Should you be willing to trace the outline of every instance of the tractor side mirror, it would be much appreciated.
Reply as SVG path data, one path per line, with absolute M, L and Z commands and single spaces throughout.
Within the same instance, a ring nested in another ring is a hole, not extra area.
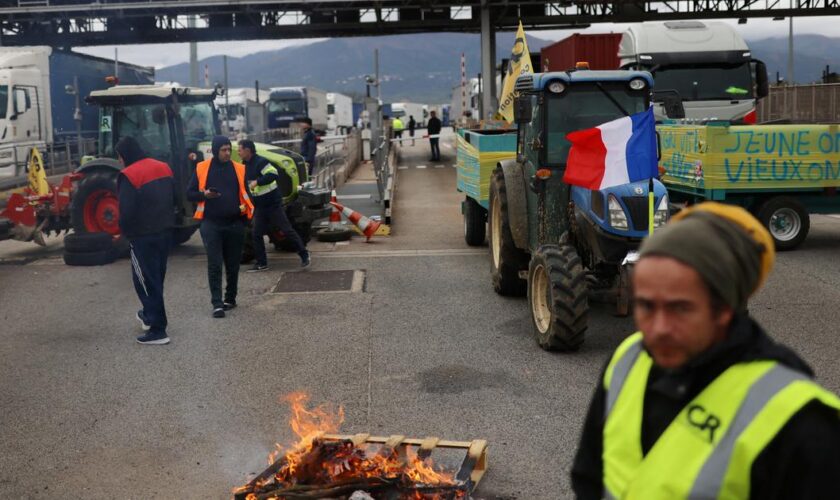
M 514 110 L 514 122 L 519 125 L 530 123 L 532 119 L 532 110 L 531 99 L 527 97 L 519 97 L 515 99 Z
M 763 98 L 769 95 L 769 84 L 766 66 L 764 62 L 757 60 L 753 61 L 754 66 L 756 86 L 756 98 L 759 99 Z
M 685 118 L 685 109 L 679 92 L 675 90 L 661 90 L 653 92 L 653 100 L 656 102 L 661 102 L 667 117 L 671 119 L 681 119 Z

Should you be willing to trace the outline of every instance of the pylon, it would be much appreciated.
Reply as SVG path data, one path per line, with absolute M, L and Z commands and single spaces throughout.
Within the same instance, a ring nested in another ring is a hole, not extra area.
M 329 230 L 337 230 L 341 228 L 341 214 L 339 210 L 335 205 L 337 204 L 337 194 L 335 190 L 333 190 L 331 196 L 331 200 L 330 202 L 333 206 L 329 219 L 329 224 L 328 226 Z
M 352 223 L 359 229 L 366 238 L 368 242 L 379 228 L 381 224 L 379 221 L 371 220 L 360 213 L 342 205 L 336 201 L 331 201 L 332 205 L 343 213 L 348 219 Z

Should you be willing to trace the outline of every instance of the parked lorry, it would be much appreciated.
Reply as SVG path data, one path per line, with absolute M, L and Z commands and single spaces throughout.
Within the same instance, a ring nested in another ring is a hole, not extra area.
M 485 227 L 489 230 L 491 280 L 496 293 L 513 296 L 527 295 L 537 344 L 546 349 L 575 350 L 581 346 L 587 331 L 589 297 L 614 300 L 619 314 L 629 313 L 629 268 L 637 257 L 636 250 L 649 229 L 648 196 L 652 185 L 654 194 L 654 227 L 662 226 L 668 219 L 668 196 L 664 186 L 657 180 L 632 183 L 596 191 L 566 184 L 562 181 L 570 145 L 565 136 L 572 131 L 590 128 L 649 108 L 653 78 L 646 72 L 612 70 L 555 72 L 519 76 L 515 88 L 519 94 L 514 107 L 517 131 L 463 131 L 458 145 L 458 182 L 466 197 L 463 206 L 465 233 L 468 244 L 483 244 Z
M 840 195 L 836 192 L 840 186 L 840 132 L 837 125 L 780 125 L 734 126 L 724 123 L 704 125 L 662 125 L 657 128 L 660 136 L 662 153 L 660 166 L 664 173 L 662 178 L 669 191 L 672 203 L 690 204 L 710 200 L 739 205 L 748 209 L 769 229 L 778 250 L 794 249 L 804 241 L 810 228 L 810 214 L 840 214 Z
M 121 165 L 114 150 L 116 143 L 124 136 L 134 137 L 149 156 L 165 162 L 172 168 L 176 183 L 177 206 L 174 239 L 176 245 L 187 241 L 197 229 L 197 222 L 193 218 L 195 205 L 186 200 L 185 191 L 197 163 L 206 157 L 213 136 L 221 133 L 218 115 L 213 103 L 217 95 L 214 89 L 146 85 L 122 86 L 92 92 L 86 101 L 99 108 L 99 151 L 96 157 L 87 158 L 78 169 L 64 178 L 59 186 L 43 186 L 41 190 L 30 187 L 23 193 L 13 193 L 0 217 L 1 239 L 12 238 L 25 241 L 43 242 L 45 234 L 73 229 L 74 233 L 65 238 L 65 261 L 69 264 L 91 265 L 108 263 L 125 249 L 124 238 L 120 237 L 116 184 Z M 257 144 L 257 152 L 270 160 L 281 171 L 280 186 L 292 221 L 307 237 L 309 227 L 303 228 L 305 224 L 329 215 L 329 192 L 322 189 L 300 189 L 308 179 L 302 158 L 272 145 Z M 99 237 L 83 238 L 85 234 L 107 235 L 113 248 L 103 249 Z M 95 248 L 84 248 L 82 241 L 89 241 Z
M 324 134 L 328 127 L 327 93 L 312 87 L 277 87 L 270 89 L 269 99 L 266 103 L 268 125 L 269 129 L 277 129 L 288 128 L 291 123 L 307 118 L 312 119 L 312 128 L 319 133 Z
M 97 113 L 95 109 L 81 105 L 76 113 L 78 100 L 92 91 L 113 85 L 106 77 L 115 76 L 115 61 L 73 52 L 53 49 L 45 46 L 0 47 L 0 176 L 18 176 L 23 172 L 33 146 L 44 152 L 46 145 L 53 146 L 76 141 L 77 134 L 84 138 L 95 138 L 98 133 Z M 121 63 L 118 66 L 120 81 L 127 84 L 153 83 L 155 69 Z
M 753 58 L 746 43 L 734 27 L 722 22 L 702 21 L 668 21 L 660 23 L 632 23 L 623 34 L 618 49 L 621 68 L 650 71 L 656 81 L 655 104 L 654 111 L 658 119 L 666 118 L 662 103 L 670 96 L 680 99 L 685 107 L 685 119 L 695 122 L 723 120 L 744 124 L 756 124 L 756 101 L 768 94 L 767 70 L 764 63 Z
M 399 118 L 407 129 L 410 116 L 413 116 L 418 128 L 422 128 L 426 126 L 427 112 L 424 108 L 423 104 L 408 102 L 394 102 L 391 106 L 392 118 Z
M 354 126 L 353 115 L 353 103 L 351 97 L 338 93 L 326 93 L 328 119 L 327 134 L 337 134 L 342 135 L 347 133 Z
M 226 90 L 225 95 L 217 96 L 215 103 L 223 125 L 227 127 L 227 131 L 233 133 L 251 133 L 265 130 L 264 117 L 265 112 L 257 113 L 255 117 L 253 112 L 249 113 L 249 109 L 264 104 L 268 99 L 270 91 L 251 88 L 234 88 Z

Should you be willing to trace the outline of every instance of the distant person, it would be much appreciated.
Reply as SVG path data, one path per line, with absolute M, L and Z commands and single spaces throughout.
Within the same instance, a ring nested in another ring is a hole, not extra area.
M 134 287 L 142 306 L 136 315 L 146 333 L 136 338 L 140 344 L 161 345 L 170 343 L 166 330 L 168 324 L 165 308 L 163 291 L 169 250 L 172 244 L 172 228 L 175 222 L 175 180 L 171 169 L 167 164 L 148 157 L 133 137 L 123 137 L 115 147 L 120 161 L 124 167 L 118 177 L 119 225 L 121 233 L 129 242 Z
M 194 217 L 201 221 L 200 232 L 207 254 L 207 267 L 213 318 L 225 318 L 225 311 L 235 308 L 238 289 L 238 277 L 245 235 L 245 226 L 253 214 L 254 207 L 245 186 L 245 165 L 231 161 L 232 147 L 229 138 L 222 136 L 215 136 L 212 141 L 213 158 L 199 162 L 187 188 L 187 199 L 198 203 Z M 222 272 L 224 266 L 227 287 L 222 297 Z
M 440 134 L 442 127 L 440 119 L 436 117 L 436 111 L 430 111 L 430 117 L 427 124 L 427 131 L 429 135 L 429 139 L 432 153 L 431 161 L 441 161 L 441 158 L 439 144 L 439 137 L 432 137 Z
M 402 121 L 401 121 L 399 117 L 395 117 L 392 121 L 392 128 L 395 139 L 401 139 L 403 130 L 404 130 L 404 125 Z M 401 140 L 397 142 L 401 145 Z
M 304 118 L 302 122 L 303 134 L 300 151 L 306 163 L 307 172 L 309 176 L 313 176 L 316 163 L 316 154 L 317 150 L 316 135 L 312 128 L 312 120 L 309 118 Z
M 256 260 L 255 264 L 246 272 L 258 272 L 268 270 L 267 257 L 264 241 L 264 237 L 272 227 L 279 229 L 291 243 L 301 259 L 301 264 L 304 268 L 310 266 L 310 256 L 302 239 L 292 226 L 283 207 L 283 198 L 278 184 L 279 174 L 277 168 L 265 158 L 257 154 L 254 142 L 250 140 L 240 140 L 239 145 L 239 155 L 246 167 L 246 179 L 254 206 L 253 229 L 252 233 Z
M 411 141 L 411 145 L 414 146 L 415 144 L 414 138 L 416 125 L 416 122 L 412 114 L 410 117 L 408 125 L 409 134 L 412 139 Z

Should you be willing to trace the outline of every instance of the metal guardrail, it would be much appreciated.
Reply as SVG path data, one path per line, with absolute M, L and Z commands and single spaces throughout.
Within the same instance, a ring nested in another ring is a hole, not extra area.
M 780 123 L 786 121 L 790 123 L 840 123 L 840 84 L 802 84 L 787 86 L 771 86 L 769 94 L 757 104 L 758 123 L 776 122 Z
M 371 154 L 373 161 L 374 172 L 377 180 L 377 186 L 379 194 L 379 200 L 383 205 L 383 213 L 386 225 L 391 223 L 391 200 L 393 192 L 393 170 L 394 166 L 390 164 L 391 145 L 390 136 L 391 131 L 390 127 L 384 126 L 381 130 L 373 130 L 372 138 L 374 142 Z
M 97 140 L 93 138 L 87 138 L 77 142 L 75 137 L 59 144 L 38 145 L 43 159 L 46 175 L 53 176 L 69 172 L 80 166 L 82 156 L 95 154 L 97 150 Z M 0 158 L 12 157 L 13 164 L 17 167 L 13 175 L 0 178 L 0 190 L 12 189 L 28 184 L 27 171 L 31 146 L 24 146 L 8 144 L 0 146 Z

